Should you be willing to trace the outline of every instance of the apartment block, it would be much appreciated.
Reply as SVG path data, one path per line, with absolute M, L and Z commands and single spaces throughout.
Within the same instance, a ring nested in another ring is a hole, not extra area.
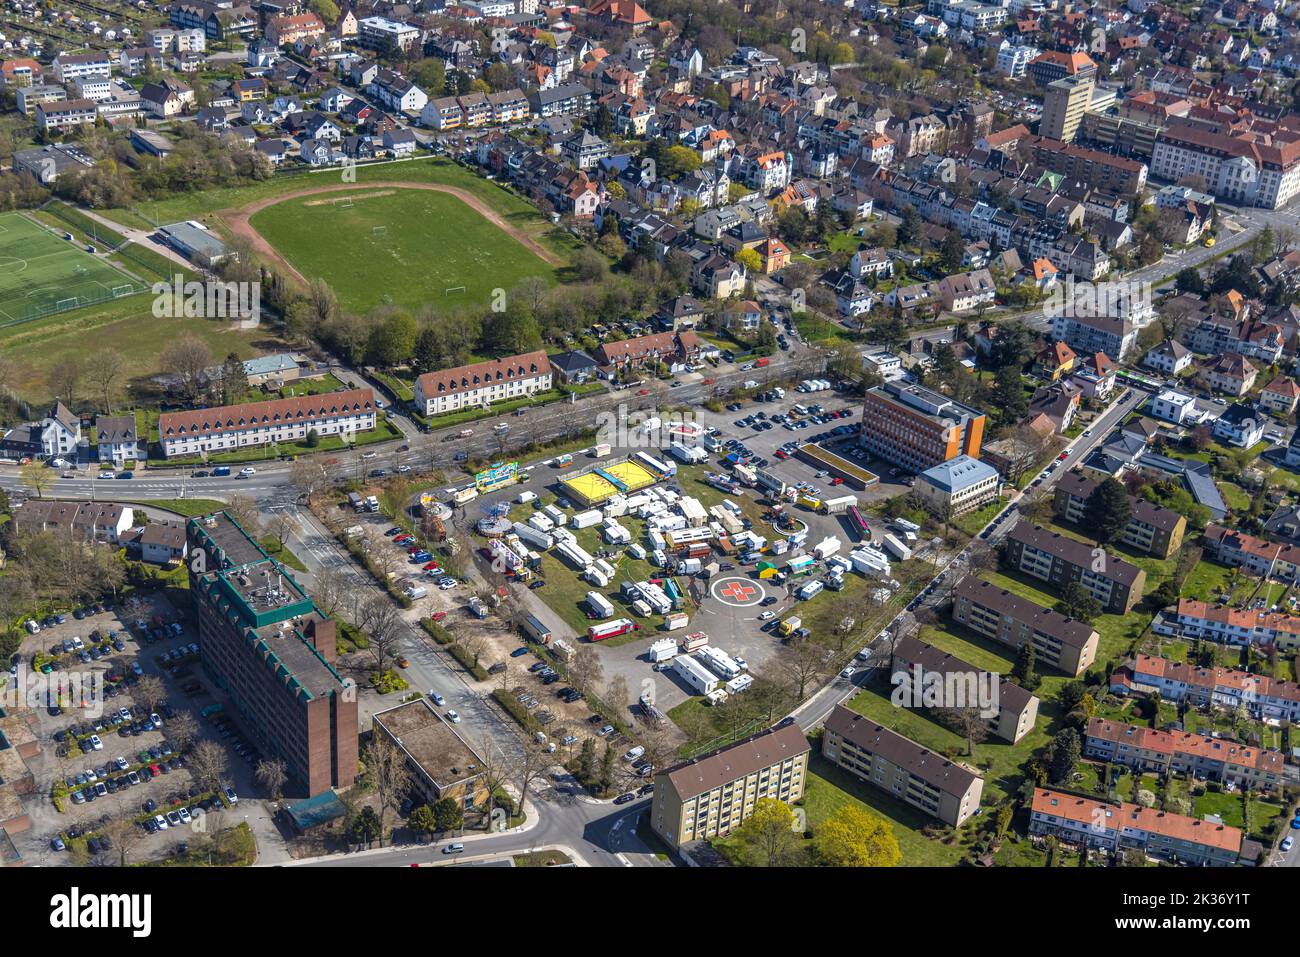
M 891 669 L 892 685 L 920 694 L 927 680 L 921 676 L 919 687 L 915 687 L 917 676 L 936 675 L 944 678 L 944 708 L 972 708 L 977 699 L 978 683 L 988 674 L 959 658 L 915 638 L 904 637 L 895 644 Z M 997 713 L 988 720 L 990 735 L 1014 744 L 1034 729 L 1040 701 L 1036 696 L 1002 676 L 995 675 Z
M 1143 693 L 1158 692 L 1163 700 L 1173 702 L 1187 701 L 1192 707 L 1215 707 L 1231 710 L 1243 705 L 1255 718 L 1294 722 L 1300 719 L 1300 684 L 1240 670 L 1215 667 L 1205 668 L 1153 656 L 1137 655 L 1125 669 L 1112 678 L 1112 688 Z
M 1284 762 L 1281 752 L 1242 745 L 1234 741 L 1181 731 L 1167 731 L 1094 717 L 1089 722 L 1085 733 L 1083 753 L 1085 757 L 1114 763 L 1142 772 L 1170 773 L 1201 777 L 1207 780 L 1231 783 L 1242 789 L 1269 791 L 1281 786 Z
M 768 797 L 792 804 L 804 797 L 811 746 L 798 725 L 791 724 L 783 728 L 768 730 L 735 744 L 657 772 L 650 814 L 651 827 L 674 851 L 693 841 L 727 836 L 752 814 L 756 800 Z
M 1071 179 L 1077 179 L 1095 188 L 1130 197 L 1141 191 L 1147 180 L 1147 165 L 1137 161 L 1043 137 L 1034 137 L 1030 142 L 1034 162 Z
M 1120 542 L 1135 551 L 1154 555 L 1162 559 L 1169 558 L 1181 547 L 1186 528 L 1186 518 L 1180 514 L 1135 496 L 1129 496 L 1132 515 L 1120 538 Z M 1072 471 L 1061 477 L 1054 491 L 1054 510 L 1057 515 L 1077 525 L 1086 527 L 1087 522 L 1085 514 L 1087 500 L 1101 484 Z
M 42 130 L 56 130 L 86 124 L 93 124 L 98 114 L 96 104 L 93 100 L 85 99 L 65 100 L 39 102 L 35 107 L 37 126 Z
M 452 369 L 422 374 L 417 380 L 414 391 L 414 402 L 418 411 L 427 416 L 524 397 L 549 390 L 552 385 L 552 369 L 544 350 L 505 358 L 486 361 Z
M 928 815 L 954 827 L 963 823 L 979 809 L 984 780 L 971 768 L 954 762 L 878 724 L 869 718 L 837 704 L 825 724 L 822 742 L 822 756 L 867 783 Z
M 1113 803 L 1035 787 L 1029 831 L 1035 835 L 1052 835 L 1073 845 L 1119 852 L 1130 848 L 1142 851 L 1149 856 L 1187 864 L 1209 866 L 1231 866 L 1236 864 L 1242 848 L 1243 834 L 1238 828 L 1122 802 Z
M 1101 605 L 1104 613 L 1125 614 L 1141 599 L 1146 579 L 1144 570 L 1098 547 L 1026 522 L 1019 522 L 1007 538 L 1004 559 L 1009 567 L 1048 583 L 1059 591 L 1074 582 L 1080 583 Z
M 166 458 L 224 452 L 282 442 L 303 443 L 313 430 L 320 436 L 354 437 L 357 433 L 376 429 L 378 410 L 371 388 L 362 388 L 314 395 L 173 413 L 163 413 L 159 419 L 160 443 Z
M 1078 354 L 1087 354 L 1100 352 L 1118 362 L 1124 361 L 1136 346 L 1138 326 L 1128 319 L 1115 316 L 1096 316 L 1062 315 L 1052 318 L 1052 337 L 1065 342 Z
M 952 619 L 991 640 L 1015 649 L 1027 642 L 1032 643 L 1038 661 L 1071 675 L 1081 675 L 1095 660 L 1100 636 L 1091 626 L 1056 612 L 974 576 L 966 576 L 953 590 Z
M 1152 152 L 1151 170 L 1153 175 L 1174 182 L 1189 176 L 1199 176 L 1205 181 L 1207 191 L 1220 200 L 1235 204 L 1277 209 L 1283 206 L 1300 191 L 1300 142 L 1288 142 L 1248 133 L 1234 136 L 1191 125 L 1165 128 L 1157 138 Z
M 225 699 L 226 712 L 240 724 L 262 753 L 283 759 L 292 791 L 310 797 L 330 789 L 352 785 L 358 771 L 358 711 L 355 685 L 335 670 L 336 644 L 335 623 L 321 612 L 289 571 L 272 559 L 225 511 L 191 519 L 187 525 L 190 559 L 189 588 L 199 632 L 202 666 Z
M 921 386 L 892 382 L 869 390 L 865 395 L 862 425 L 862 444 L 870 453 L 910 471 L 920 472 L 964 454 L 978 460 L 986 422 L 985 414 Z

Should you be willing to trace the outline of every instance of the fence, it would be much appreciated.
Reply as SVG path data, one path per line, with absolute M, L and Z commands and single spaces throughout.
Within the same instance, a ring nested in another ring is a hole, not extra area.
M 75 296 L 57 301 L 47 306 L 26 306 L 17 310 L 18 316 L 10 314 L 10 318 L 0 322 L 0 328 L 8 327 L 45 318 L 49 316 L 145 292 L 148 288 L 132 283 L 126 283 L 96 296 Z
M 65 223 L 77 229 L 99 244 L 106 244 L 116 251 L 121 246 L 127 243 L 126 237 L 61 202 L 53 201 L 40 208 L 46 212 Z

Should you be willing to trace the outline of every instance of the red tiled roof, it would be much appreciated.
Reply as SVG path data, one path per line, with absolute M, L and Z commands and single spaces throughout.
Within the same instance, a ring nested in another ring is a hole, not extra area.
M 275 425 L 293 420 L 314 421 L 324 418 L 376 410 L 373 392 L 368 387 L 337 392 L 173 413 L 163 413 L 159 419 L 160 436 L 163 440 L 190 434 L 216 434 L 264 425 Z

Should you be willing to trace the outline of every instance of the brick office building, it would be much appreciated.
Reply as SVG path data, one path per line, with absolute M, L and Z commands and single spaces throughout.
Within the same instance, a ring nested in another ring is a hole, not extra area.
M 198 621 L 202 666 L 226 698 L 227 710 L 264 754 L 284 760 L 289 778 L 288 792 L 312 796 L 353 783 L 358 770 L 358 715 L 355 687 L 335 670 L 335 623 L 319 611 L 302 587 L 223 511 L 190 520 L 186 529 L 190 553 L 190 588 Z

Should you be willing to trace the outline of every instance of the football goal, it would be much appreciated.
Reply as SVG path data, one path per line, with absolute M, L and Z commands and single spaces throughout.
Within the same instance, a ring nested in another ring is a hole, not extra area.
M 447 287 L 444 293 L 446 295 L 450 295 L 454 293 L 464 293 L 467 288 L 463 285 L 457 285 L 459 286 Z
M 386 237 L 388 233 L 388 227 L 384 225 L 380 225 L 372 227 L 372 237 L 379 238 Z
M 78 307 L 80 301 L 78 297 L 63 299 L 56 301 L 55 305 L 56 311 L 70 310 Z
M 129 295 L 134 291 L 134 286 L 127 284 L 129 285 L 117 285 L 112 287 L 111 292 L 113 297 L 116 298 Z
M 344 197 L 346 198 L 335 199 L 333 202 L 337 208 L 351 208 L 354 204 L 351 197 Z

